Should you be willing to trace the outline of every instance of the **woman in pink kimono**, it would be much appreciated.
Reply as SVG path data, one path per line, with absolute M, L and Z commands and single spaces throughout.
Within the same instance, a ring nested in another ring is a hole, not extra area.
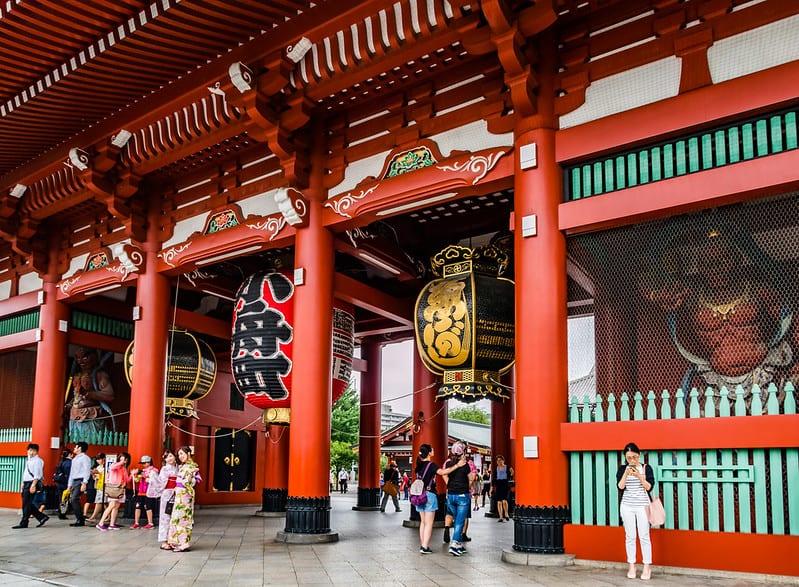
M 167 536 L 167 545 L 175 552 L 183 552 L 189 550 L 194 519 L 195 486 L 201 479 L 198 466 L 192 459 L 190 447 L 183 446 L 179 449 L 177 455 L 179 463 L 175 489 L 174 504 Z

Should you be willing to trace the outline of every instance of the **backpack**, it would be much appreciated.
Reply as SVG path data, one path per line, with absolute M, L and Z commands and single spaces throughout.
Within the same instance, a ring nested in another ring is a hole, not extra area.
M 417 473 L 417 479 L 411 484 L 409 492 L 410 494 L 410 500 L 411 504 L 418 507 L 426 504 L 427 498 L 425 484 L 422 477 L 427 471 L 430 465 L 429 462 L 422 476 Z

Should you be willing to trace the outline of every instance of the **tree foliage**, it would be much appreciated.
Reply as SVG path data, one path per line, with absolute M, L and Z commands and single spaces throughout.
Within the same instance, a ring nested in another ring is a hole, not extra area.
M 332 470 L 338 472 L 343 466 L 345 470 L 350 471 L 353 463 L 357 462 L 357 456 L 351 448 L 350 443 L 338 441 L 331 441 L 330 461 Z
M 358 443 L 359 435 L 360 397 L 351 384 L 350 384 L 337 402 L 333 405 L 331 417 L 331 442 L 342 442 L 351 445 Z
M 449 411 L 449 418 L 459 420 L 479 423 L 484 424 L 490 424 L 490 415 L 483 409 L 477 406 L 467 406 L 453 409 Z

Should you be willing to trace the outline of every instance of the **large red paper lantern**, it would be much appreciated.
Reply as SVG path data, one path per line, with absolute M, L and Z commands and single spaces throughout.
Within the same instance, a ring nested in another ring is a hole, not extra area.
M 290 273 L 281 271 L 263 271 L 251 275 L 242 285 L 236 295 L 233 318 L 233 330 L 231 340 L 231 363 L 235 383 L 250 404 L 263 409 L 290 407 L 294 322 L 293 303 L 294 287 Z M 352 305 L 334 299 L 332 366 L 332 394 L 333 402 L 340 398 L 350 381 L 354 340 L 354 314 Z

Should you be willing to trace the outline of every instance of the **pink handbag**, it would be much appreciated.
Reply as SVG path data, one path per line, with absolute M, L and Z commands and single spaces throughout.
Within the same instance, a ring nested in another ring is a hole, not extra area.
M 651 526 L 659 526 L 664 524 L 666 517 L 665 510 L 662 502 L 659 497 L 654 497 L 646 508 L 647 517 Z

